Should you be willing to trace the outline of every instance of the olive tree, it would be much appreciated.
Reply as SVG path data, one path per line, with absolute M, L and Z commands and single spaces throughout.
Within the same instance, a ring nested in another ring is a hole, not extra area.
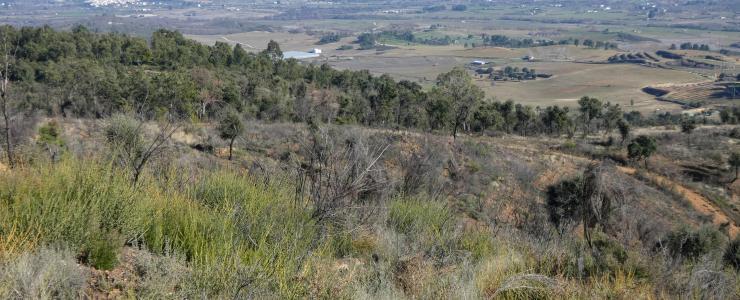
M 657 151 L 657 144 L 654 138 L 644 135 L 640 135 L 631 142 L 628 146 L 628 157 L 632 159 L 638 160 L 642 159 L 644 162 L 646 170 L 648 167 L 648 158 Z
M 617 126 L 621 137 L 621 140 L 620 145 L 623 145 L 627 138 L 629 137 L 631 129 L 629 123 L 623 119 L 621 119 L 617 122 Z
M 687 135 L 687 147 L 691 147 L 691 136 L 692 132 L 697 128 L 696 121 L 692 118 L 688 118 L 681 121 L 681 132 Z
M 217 129 L 220 137 L 225 140 L 229 140 L 229 153 L 228 160 L 232 160 L 233 146 L 236 138 L 242 134 L 244 130 L 244 126 L 240 117 L 236 112 L 232 111 L 227 111 L 224 115 L 219 124 Z
M 601 117 L 602 113 L 603 106 L 601 101 L 595 98 L 585 96 L 578 100 L 579 110 L 581 114 L 581 118 L 584 123 L 584 136 L 587 136 L 590 132 L 590 126 L 593 120 Z
M 432 96 L 440 99 L 436 100 L 447 104 L 447 112 L 450 116 L 446 119 L 451 121 L 453 138 L 456 138 L 457 133 L 460 128 L 466 129 L 467 124 L 470 117 L 477 108 L 484 96 L 483 91 L 473 83 L 472 77 L 463 68 L 456 68 L 449 72 L 438 75 L 436 86 Z

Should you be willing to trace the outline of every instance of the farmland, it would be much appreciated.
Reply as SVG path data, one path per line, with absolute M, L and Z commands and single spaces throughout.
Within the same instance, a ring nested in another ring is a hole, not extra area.
M 621 50 L 603 50 L 561 45 L 529 48 L 509 48 L 493 47 L 465 48 L 460 45 L 439 46 L 398 44 L 387 50 L 336 50 L 339 46 L 353 43 L 354 37 L 345 37 L 339 42 L 316 46 L 317 37 L 301 33 L 275 32 L 247 32 L 221 36 L 188 36 L 204 43 L 213 43 L 219 41 L 238 42 L 255 47 L 254 52 L 264 47 L 270 39 L 279 42 L 283 50 L 303 51 L 316 47 L 324 49 L 323 57 L 314 61 L 318 63 L 326 63 L 339 69 L 368 70 L 375 74 L 389 74 L 398 79 L 414 81 L 428 87 L 434 84 L 437 75 L 459 66 L 464 66 L 472 60 L 482 59 L 492 63 L 493 67 L 508 65 L 521 68 L 525 67 L 554 75 L 550 78 L 533 82 L 503 82 L 494 84 L 489 80 L 480 78 L 475 81 L 485 90 L 487 97 L 502 100 L 512 99 L 518 102 L 539 106 L 556 105 L 576 106 L 576 100 L 586 94 L 645 113 L 665 111 L 675 112 L 682 110 L 677 103 L 657 101 L 654 96 L 641 91 L 646 86 L 673 84 L 682 84 L 708 81 L 708 71 L 685 68 L 666 69 L 620 64 L 597 64 L 592 62 L 603 62 L 613 54 L 625 53 Z M 536 57 L 535 61 L 521 61 L 523 56 Z M 736 58 L 724 64 L 737 64 Z

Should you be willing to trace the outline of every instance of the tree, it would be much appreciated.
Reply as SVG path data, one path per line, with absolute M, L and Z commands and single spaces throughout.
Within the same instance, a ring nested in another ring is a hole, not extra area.
M 593 120 L 599 118 L 602 113 L 602 105 L 601 101 L 595 98 L 591 98 L 587 96 L 583 96 L 578 102 L 579 106 L 579 110 L 581 113 L 581 117 L 584 123 L 584 135 L 588 135 L 590 131 L 590 125 Z
M 473 130 L 479 132 L 483 132 L 490 129 L 498 129 L 503 122 L 503 118 L 498 110 L 496 108 L 498 107 L 493 103 L 483 103 L 479 108 L 473 115 Z
M 569 110 L 566 106 L 562 108 L 558 106 L 547 106 L 542 116 L 542 122 L 550 134 L 557 134 L 557 136 L 561 136 L 562 130 L 566 129 L 572 125 L 572 121 L 568 115 Z
M 240 44 L 236 44 L 236 45 L 233 50 L 233 52 L 231 56 L 231 60 L 230 64 L 236 64 L 238 65 L 244 63 L 248 54 L 243 48 Z
M 447 73 L 440 74 L 437 79 L 437 83 L 435 88 L 437 91 L 436 95 L 441 98 L 446 102 L 450 103 L 450 118 L 452 122 L 452 135 L 455 139 L 457 132 L 461 127 L 465 127 L 472 112 L 476 110 L 484 95 L 483 91 L 473 83 L 472 78 L 463 68 L 455 68 Z
M 687 147 L 691 148 L 691 135 L 692 133 L 695 129 L 697 125 L 695 119 L 691 118 L 687 118 L 681 121 L 681 132 L 687 135 Z
M 571 180 L 566 180 L 549 187 L 547 193 L 547 207 L 549 212 L 550 220 L 561 230 L 565 227 L 574 227 L 582 223 L 584 236 L 589 246 L 593 248 L 591 233 L 596 228 L 608 229 L 612 226 L 613 212 L 622 204 L 625 197 L 625 186 L 613 177 L 615 171 L 613 166 L 607 163 L 593 163 L 586 169 L 582 175 Z
M 233 146 L 235 139 L 241 135 L 244 130 L 244 126 L 239 115 L 235 112 L 229 109 L 221 120 L 217 129 L 221 138 L 229 141 L 229 155 L 228 160 L 232 160 L 232 156 Z
M 518 103 L 515 107 L 515 112 L 517 120 L 517 125 L 515 126 L 519 129 L 521 136 L 527 136 L 527 131 L 530 125 L 535 118 L 535 113 L 531 106 L 525 106 Z
M 230 64 L 233 60 L 232 53 L 233 55 L 233 50 L 230 45 L 224 42 L 217 41 L 211 49 L 211 53 L 209 58 L 209 62 L 218 67 L 223 66 Z
M 375 47 L 376 43 L 376 35 L 372 33 L 364 33 L 360 35 L 359 35 L 357 39 L 357 43 L 360 45 L 360 49 L 363 50 L 371 49 Z
M 738 171 L 740 168 L 740 152 L 734 152 L 730 154 L 728 161 L 728 162 L 731 167 L 735 169 L 735 176 L 732 182 L 736 181 L 738 178 Z
M 626 140 L 629 136 L 631 130 L 630 125 L 628 122 L 623 119 L 619 119 L 618 123 L 617 121 L 617 125 L 621 138 L 620 146 L 621 145 L 623 145 Z
M 607 102 L 604 106 L 604 114 L 603 112 L 602 122 L 606 135 L 610 135 L 614 128 L 618 125 L 618 121 L 621 120 L 623 113 L 621 108 L 619 104 L 612 105 L 611 103 Z
M 273 60 L 273 61 L 278 60 L 283 58 L 283 53 L 280 48 L 279 44 L 275 41 L 271 39 L 268 43 L 267 48 L 262 52 L 267 55 Z
M 628 157 L 636 160 L 643 159 L 646 170 L 648 167 L 648 158 L 657 151 L 657 145 L 655 139 L 651 137 L 643 135 L 640 135 L 631 142 L 628 146 Z
M 9 168 L 14 168 L 14 160 L 11 134 L 9 105 L 10 99 L 9 91 L 11 66 L 15 60 L 18 49 L 18 45 L 16 42 L 15 46 L 11 46 L 10 36 L 9 32 L 1 32 L 3 37 L 2 43 L 3 59 L 0 74 L 0 108 L 3 119 L 3 123 L 5 146 L 5 150 Z M 8 28 L 4 28 L 2 30 L 4 31 Z

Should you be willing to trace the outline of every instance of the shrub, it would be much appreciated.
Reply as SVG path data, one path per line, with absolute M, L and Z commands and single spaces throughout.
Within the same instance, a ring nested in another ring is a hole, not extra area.
M 494 247 L 492 236 L 490 232 L 481 230 L 475 230 L 473 231 L 467 231 L 462 234 L 459 244 L 459 248 L 469 252 L 475 260 L 479 260 L 492 254 L 494 250 L 493 245 Z
M 509 248 L 505 248 L 502 253 L 498 253 L 484 260 L 479 266 L 476 279 L 478 288 L 486 298 L 509 299 L 547 299 L 549 295 L 553 294 L 551 290 L 555 287 L 556 282 L 548 277 L 538 274 L 532 274 L 528 269 L 527 258 Z
M 147 218 L 148 213 L 137 210 L 135 205 L 136 199 L 135 193 L 130 187 L 124 176 L 117 172 L 93 162 L 80 163 L 67 161 L 62 161 L 58 165 L 39 167 L 29 170 L 21 170 L 5 175 L 0 175 L 0 191 L 6 200 L 1 203 L 0 218 L 0 227 L 7 230 L 7 226 L 15 226 L 15 230 L 34 237 L 38 240 L 37 245 L 60 243 L 67 245 L 71 251 L 79 251 L 91 241 L 100 239 L 108 232 L 117 231 L 124 237 L 137 237 L 144 229 L 142 224 Z
M 723 260 L 725 264 L 734 268 L 737 270 L 740 270 L 740 238 L 735 238 L 729 243 L 725 249 L 723 256 Z
M 589 273 L 596 274 L 604 273 L 611 274 L 623 268 L 624 265 L 628 257 L 627 253 L 621 244 L 602 233 L 600 233 L 595 235 L 593 242 L 593 246 L 594 266 L 597 270 L 593 270 Z
M 438 234 L 450 228 L 452 224 L 452 215 L 444 203 L 436 201 L 425 201 L 415 199 L 411 200 L 397 200 L 392 202 L 389 207 L 389 216 L 388 220 L 389 226 L 399 232 L 407 235 L 428 233 L 433 234 Z
M 77 299 L 84 297 L 83 291 L 86 281 L 83 271 L 75 262 L 74 254 L 70 251 L 47 248 L 42 248 L 32 252 L 26 252 L 15 259 L 0 265 L 0 298 L 5 299 Z
M 708 226 L 704 226 L 696 230 L 692 230 L 687 227 L 683 227 L 668 234 L 663 243 L 668 249 L 672 255 L 690 259 L 695 259 L 719 249 L 723 241 L 722 234 L 717 230 Z
M 444 203 L 436 201 L 426 201 L 415 199 L 409 200 L 395 200 L 390 204 L 389 209 L 388 226 L 396 231 L 405 235 L 412 243 L 417 248 L 432 256 L 439 257 L 443 257 L 450 253 L 456 245 L 454 229 L 454 218 L 451 212 Z
M 134 257 L 133 266 L 135 272 L 140 281 L 136 286 L 136 294 L 137 298 L 146 299 L 174 299 L 197 298 L 197 291 L 188 290 L 189 284 L 188 280 L 193 276 L 191 270 L 187 268 L 186 263 L 182 257 L 172 254 L 162 256 L 156 255 L 152 255 L 145 251 L 138 251 Z
M 562 229 L 563 226 L 574 225 L 580 222 L 581 199 L 583 179 L 580 177 L 573 178 L 575 179 L 563 181 L 558 184 L 549 187 L 547 193 L 547 201 L 551 222 Z
M 118 256 L 121 245 L 116 242 L 115 239 L 111 238 L 96 237 L 91 241 L 89 243 L 83 251 L 84 261 L 94 268 L 101 270 L 112 270 L 118 263 Z
M 59 125 L 54 121 L 50 121 L 50 122 L 42 126 L 38 129 L 39 137 L 39 142 L 44 143 L 51 145 L 56 145 L 62 147 L 64 146 L 65 142 L 61 139 Z
M 270 292 L 286 298 L 298 298 L 305 294 L 305 285 L 293 276 L 306 267 L 304 257 L 316 247 L 317 227 L 311 219 L 311 208 L 295 202 L 290 189 L 276 185 L 268 185 L 234 173 L 205 174 L 200 179 L 208 185 L 185 190 L 165 182 L 156 182 L 146 176 L 138 187 L 133 187 L 122 173 L 92 160 L 84 163 L 72 160 L 62 160 L 58 165 L 34 167 L 0 175 L 0 232 L 18 232 L 33 238 L 28 247 L 49 244 L 65 244 L 73 252 L 87 258 L 91 265 L 105 269 L 113 267 L 118 249 L 126 241 L 138 241 L 156 254 L 174 251 L 185 256 L 193 271 L 187 285 L 200 296 L 216 297 L 236 290 L 242 280 L 248 280 Z M 211 198 L 202 205 L 199 196 Z M 248 275 L 242 275 L 244 269 L 249 269 Z

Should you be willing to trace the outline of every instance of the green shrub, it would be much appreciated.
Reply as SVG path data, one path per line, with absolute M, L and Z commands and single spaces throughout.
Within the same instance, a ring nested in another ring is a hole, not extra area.
M 39 136 L 38 141 L 42 143 L 63 147 L 65 142 L 61 139 L 59 125 L 55 121 L 51 121 L 46 124 L 42 126 L 38 129 Z
M 220 297 L 222 293 L 235 291 L 244 279 L 243 270 L 248 269 L 249 280 L 282 298 L 299 298 L 305 295 L 307 288 L 305 282 L 295 280 L 295 275 L 306 268 L 306 259 L 298 259 L 312 254 L 316 247 L 317 227 L 311 217 L 311 209 L 304 204 L 295 202 L 290 188 L 277 185 L 267 185 L 236 173 L 223 172 L 202 174 L 203 185 L 184 190 L 168 182 L 157 182 L 146 176 L 135 189 L 121 172 L 93 160 L 83 162 L 67 159 L 54 166 L 40 165 L 0 175 L 0 232 L 10 232 L 9 226 L 36 238 L 39 244 L 64 244 L 77 254 L 88 258 L 88 263 L 103 270 L 115 267 L 118 248 L 126 241 L 139 241 L 155 254 L 180 253 L 187 259 L 192 270 L 188 286 L 200 296 Z
M 85 259 L 90 266 L 100 270 L 111 270 L 118 265 L 118 256 L 121 245 L 116 242 L 115 239 L 109 238 L 95 238 L 87 245 L 85 250 L 83 250 Z
M 452 226 L 452 214 L 444 203 L 435 201 L 424 201 L 416 199 L 410 200 L 396 200 L 391 203 L 389 207 L 389 215 L 388 222 L 390 227 L 401 233 L 406 234 L 425 233 L 438 234 Z
M 0 176 L 0 194 L 7 200 L 2 202 L 0 212 L 0 228 L 13 223 L 23 232 L 30 232 L 39 239 L 39 244 L 63 243 L 75 251 L 79 251 L 92 240 L 101 239 L 105 232 L 119 232 L 124 237 L 136 237 L 144 231 L 143 223 L 147 218 L 147 213 L 137 209 L 135 191 L 131 189 L 124 176 L 108 167 L 92 162 L 83 163 L 64 161 L 54 166 L 45 166 L 27 170 L 21 170 Z
M 729 243 L 725 249 L 723 256 L 723 260 L 725 264 L 734 268 L 737 270 L 740 270 L 740 238 L 735 238 Z
M 600 274 L 604 272 L 611 274 L 623 268 L 628 256 L 622 245 L 608 236 L 600 232 L 594 235 L 592 242 L 593 247 L 594 265 L 597 270 L 592 270 L 589 274 Z
M 454 218 L 451 212 L 444 203 L 435 201 L 425 201 L 417 199 L 409 199 L 405 200 L 395 200 L 389 206 L 388 226 L 398 232 L 406 236 L 412 245 L 412 248 L 417 249 L 433 257 L 440 258 L 445 257 L 451 253 L 457 246 L 456 236 L 454 230 Z
M 576 149 L 577 145 L 574 141 L 569 140 L 569 141 L 564 142 L 561 146 L 561 149 L 564 151 L 571 151 Z
M 704 226 L 696 230 L 693 230 L 687 227 L 683 227 L 668 234 L 663 243 L 674 256 L 678 256 L 690 259 L 695 259 L 721 248 L 723 240 L 722 235 L 718 230 L 708 226 Z
M 459 244 L 459 248 L 469 252 L 475 260 L 479 260 L 492 254 L 494 250 L 494 245 L 491 233 L 487 231 L 478 230 L 474 231 L 467 231 L 463 233 L 460 239 Z

